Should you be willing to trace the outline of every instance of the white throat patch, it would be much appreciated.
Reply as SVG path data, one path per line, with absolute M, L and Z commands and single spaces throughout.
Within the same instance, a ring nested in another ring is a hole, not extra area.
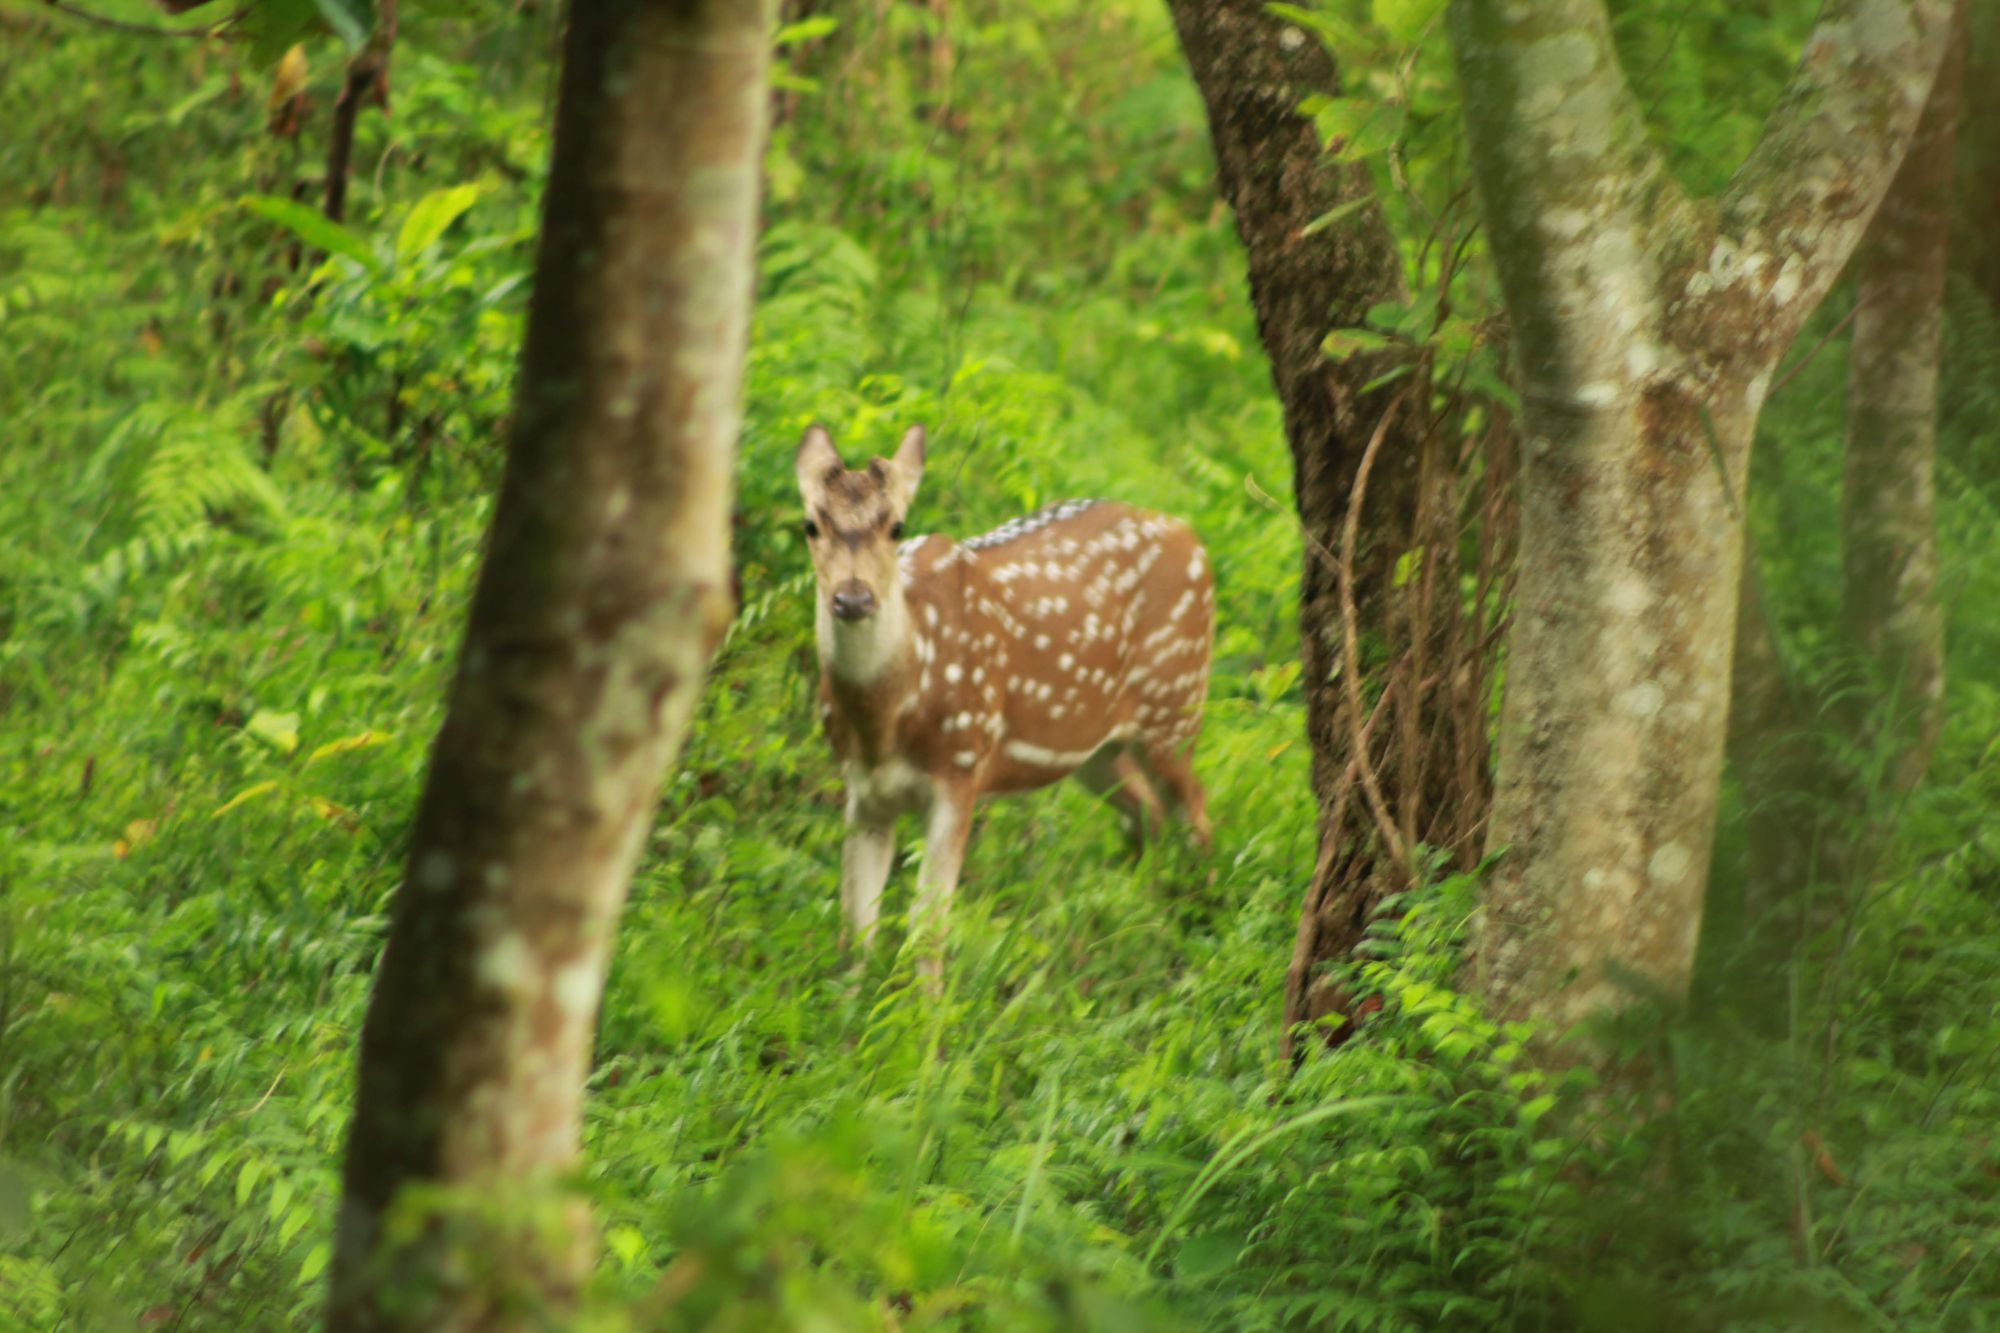
M 900 587 L 885 592 L 875 615 L 859 622 L 842 621 L 833 616 L 825 595 L 816 595 L 816 627 L 820 660 L 834 677 L 849 685 L 871 685 L 906 649 L 911 635 L 906 606 Z

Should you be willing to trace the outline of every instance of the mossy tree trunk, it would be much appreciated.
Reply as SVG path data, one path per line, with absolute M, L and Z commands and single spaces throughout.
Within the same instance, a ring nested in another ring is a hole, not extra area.
M 1407 296 L 1398 249 L 1363 166 L 1329 155 L 1299 103 L 1309 94 L 1338 95 L 1340 73 L 1321 43 L 1270 13 L 1259 0 L 1170 0 L 1181 43 L 1205 103 L 1221 189 L 1246 251 L 1253 304 L 1284 415 L 1304 547 L 1300 599 L 1302 665 L 1320 850 L 1305 896 L 1285 993 L 1283 1046 L 1290 1052 L 1295 1024 L 1350 1010 L 1347 995 L 1324 981 L 1324 965 L 1349 958 L 1383 895 L 1408 886 L 1408 867 L 1386 846 L 1349 773 L 1354 736 L 1341 677 L 1343 623 L 1337 558 L 1365 448 L 1396 394 L 1364 387 L 1398 364 L 1396 354 L 1380 353 L 1329 361 L 1321 343 L 1334 329 L 1361 326 L 1370 307 Z M 1352 595 L 1366 640 L 1383 642 L 1396 558 L 1409 547 L 1416 514 L 1422 428 L 1429 401 L 1415 395 L 1391 422 L 1368 479 L 1353 571 Z M 1412 823 L 1419 797 L 1390 781 L 1382 789 L 1390 823 Z M 1336 225 L 1310 225 L 1343 206 L 1350 212 Z M 1399 732 L 1385 725 L 1375 731 L 1385 749 Z M 1385 773 L 1399 769 L 1378 750 L 1376 762 Z
M 1872 224 L 1856 265 L 1857 307 L 1851 346 L 1843 505 L 1843 613 L 1846 630 L 1868 659 L 1881 692 L 1890 785 L 1897 791 L 1911 790 L 1926 772 L 1941 729 L 1944 667 L 1935 506 L 1935 449 L 1940 350 L 1952 215 L 1956 138 L 1964 78 L 1967 0 L 1958 0 L 1954 33 L 1911 146 Z
M 1951 0 L 1828 0 L 1764 136 L 1720 199 L 1690 199 L 1671 176 L 1618 61 L 1603 0 L 1452 0 L 1449 18 L 1487 236 L 1513 323 L 1523 399 L 1520 563 L 1489 845 L 1507 850 L 1490 883 L 1476 948 L 1477 981 L 1500 1016 L 1540 1018 L 1558 1032 L 1646 993 L 1673 1002 L 1687 993 L 1701 916 L 1726 728 L 1743 538 L 1741 496 L 1755 423 L 1776 361 L 1851 255 L 1909 142 L 1946 42 Z
M 550 174 L 507 465 L 464 641 L 362 1035 L 356 1108 L 347 1148 L 328 1326 L 336 1330 L 558 1327 L 591 1262 L 587 1220 L 562 1183 L 577 1162 L 583 1089 L 613 932 L 665 770 L 680 745 L 712 652 L 730 616 L 729 519 L 766 109 L 769 14 L 765 0 L 572 0 Z
M 1938 599 L 1934 469 L 1940 347 L 1953 212 L 1956 133 L 1964 87 L 1967 4 L 1958 0 L 1951 40 L 1913 140 L 1857 254 L 1843 489 L 1843 627 L 1869 678 L 1842 688 L 1838 700 L 1808 696 L 1784 672 L 1765 608 L 1744 608 L 1737 641 L 1731 748 L 1749 794 L 1744 908 L 1751 923 L 1769 919 L 1816 887 L 1844 890 L 1869 851 L 1871 806 L 1912 789 L 1926 770 L 1942 724 L 1943 616 Z M 1857 769 L 1856 753 L 1881 761 L 1876 775 Z M 1823 923 L 1830 913 L 1816 910 L 1799 919 Z

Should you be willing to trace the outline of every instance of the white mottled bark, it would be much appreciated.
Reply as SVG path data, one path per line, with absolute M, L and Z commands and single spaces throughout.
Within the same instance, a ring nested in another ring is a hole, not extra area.
M 767 0 L 576 0 L 570 5 L 552 163 L 507 466 L 444 724 L 436 743 L 361 1042 L 355 1114 L 348 1141 L 327 1327 L 336 1331 L 560 1328 L 592 1260 L 588 1227 L 563 1185 L 579 1154 L 583 1092 L 613 933 L 665 771 L 678 749 L 730 610 L 729 525 L 766 107 L 770 9 Z
M 1641 993 L 1682 996 L 1692 973 L 1721 771 L 1742 537 L 1738 502 L 1757 416 L 1775 362 L 1852 252 L 1908 141 L 1944 44 L 1951 0 L 1828 0 L 1786 98 L 1722 200 L 1691 200 L 1669 174 L 1619 65 L 1602 0 L 1454 0 L 1450 16 L 1481 203 L 1514 328 L 1523 392 L 1521 572 L 1509 658 L 1490 846 L 1509 849 L 1492 879 L 1477 950 L 1478 980 L 1502 1016 L 1542 1018 L 1559 1031 Z

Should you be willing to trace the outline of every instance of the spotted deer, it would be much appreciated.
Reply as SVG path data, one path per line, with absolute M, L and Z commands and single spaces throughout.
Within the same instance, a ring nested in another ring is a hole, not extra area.
M 849 471 L 824 428 L 812 426 L 797 447 L 796 468 L 814 574 L 822 720 L 846 776 L 846 831 L 840 893 L 848 938 L 865 951 L 873 942 L 900 814 L 921 813 L 928 823 L 911 933 L 934 936 L 922 966 L 932 978 L 975 807 L 981 799 L 1043 787 L 1072 774 L 1121 810 L 1137 839 L 1172 807 L 1207 845 L 1206 796 L 1191 767 L 1210 665 L 1214 592 L 1206 553 L 1193 532 L 1180 521 L 1119 503 L 1081 500 L 1055 505 L 960 543 L 936 534 L 903 540 L 904 522 L 924 471 L 925 431 L 911 427 L 894 457 Z

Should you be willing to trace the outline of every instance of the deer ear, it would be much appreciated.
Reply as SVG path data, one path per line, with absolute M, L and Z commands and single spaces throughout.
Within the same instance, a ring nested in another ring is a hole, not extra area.
M 842 469 L 844 465 L 826 429 L 817 423 L 806 428 L 795 455 L 796 476 L 802 493 L 810 501 L 822 492 L 829 474 Z
M 907 430 L 892 462 L 892 473 L 899 507 L 907 509 L 917 491 L 924 469 L 926 453 L 926 431 L 922 425 L 914 425 Z

